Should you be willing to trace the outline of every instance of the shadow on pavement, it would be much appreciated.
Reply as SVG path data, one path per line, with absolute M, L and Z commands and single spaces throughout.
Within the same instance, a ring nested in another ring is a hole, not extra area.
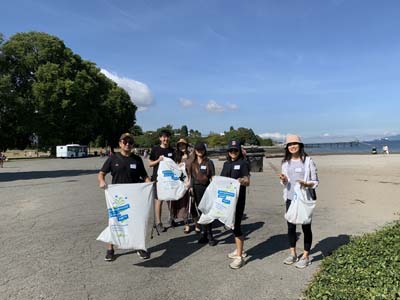
M 180 237 L 174 238 L 161 244 L 155 246 L 148 249 L 150 253 L 165 250 L 161 256 L 144 261 L 134 265 L 140 266 L 157 268 L 155 267 L 167 268 L 184 259 L 205 246 L 209 248 L 208 244 L 197 244 L 200 234 L 191 233 L 191 234 Z M 215 239 L 218 241 L 218 244 L 234 243 L 233 234 L 231 230 L 224 230 L 223 225 L 216 220 L 213 225 L 213 231 Z M 255 223 L 242 225 L 242 230 L 246 237 L 263 226 L 264 222 L 257 222 Z M 226 236 L 225 238 L 221 239 L 222 236 Z M 217 250 L 218 245 L 214 248 Z M 132 253 L 130 252 L 125 254 Z
M 220 226 L 222 229 L 221 231 L 215 230 L 213 230 L 214 234 L 214 236 L 217 240 L 219 245 L 220 244 L 233 244 L 235 243 L 234 238 L 233 231 L 229 229 L 225 229 L 222 224 L 218 221 L 214 221 L 213 229 L 218 229 Z M 258 230 L 259 229 L 264 226 L 264 222 L 254 222 L 256 223 L 243 224 L 241 225 L 242 231 L 244 235 L 246 241 L 251 234 L 251 233 Z M 227 236 L 224 238 L 222 237 Z
M 196 243 L 200 235 L 192 233 L 194 234 L 187 235 L 180 237 L 174 238 L 167 241 L 158 245 L 151 247 L 148 250 L 151 256 L 155 252 L 165 250 L 159 257 L 151 258 L 148 260 L 135 264 L 136 266 L 140 266 L 154 268 L 168 268 L 197 251 L 205 245 L 200 244 Z
M 265 241 L 251 248 L 246 250 L 247 254 L 251 257 L 245 262 L 248 263 L 256 259 L 262 259 L 266 257 L 274 254 L 281 251 L 289 248 L 288 243 L 288 239 L 287 234 L 280 234 L 270 237 Z
M 52 171 L 43 171 L 21 172 L 16 172 L 0 173 L 0 182 L 6 182 L 20 180 L 27 180 L 38 179 L 49 178 L 68 177 L 84 175 L 95 174 L 99 172 L 98 170 L 56 170 Z
M 337 249 L 341 246 L 349 243 L 350 239 L 350 236 L 345 234 L 341 234 L 335 237 L 329 237 L 322 240 L 317 243 L 314 248 L 311 249 L 311 254 L 313 258 L 313 261 L 318 261 L 322 259 L 327 256 L 331 255 L 333 251 Z M 320 252 L 320 254 L 316 256 L 313 255 L 313 253 L 317 253 Z

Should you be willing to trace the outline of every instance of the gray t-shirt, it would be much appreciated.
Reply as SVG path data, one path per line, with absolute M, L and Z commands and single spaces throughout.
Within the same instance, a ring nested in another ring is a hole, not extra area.
M 287 185 L 288 195 L 287 193 L 287 198 L 291 200 L 293 199 L 294 193 L 294 186 L 298 180 L 304 180 L 305 172 L 305 165 L 302 160 L 298 159 L 300 160 L 290 160 L 288 164 L 288 171 L 287 169 L 289 181 Z

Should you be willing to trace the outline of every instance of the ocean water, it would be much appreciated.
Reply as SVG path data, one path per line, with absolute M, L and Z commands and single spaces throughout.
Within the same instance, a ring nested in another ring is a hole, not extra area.
M 306 143 L 305 151 L 309 154 L 340 154 L 347 153 L 362 154 L 366 154 L 371 153 L 373 147 L 375 147 L 378 153 L 378 154 L 382 154 L 382 147 L 386 144 L 389 148 L 389 153 L 400 153 L 400 141 L 379 140 L 377 141 L 367 141 L 356 143 L 342 143 L 338 144 L 332 143 L 333 144 L 326 143 L 318 145 L 314 144 L 313 147 L 308 147 Z

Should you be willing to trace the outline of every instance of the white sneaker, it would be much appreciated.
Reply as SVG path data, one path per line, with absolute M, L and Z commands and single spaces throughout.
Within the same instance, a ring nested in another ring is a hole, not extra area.
M 289 265 L 293 264 L 297 262 L 298 262 L 299 258 L 297 256 L 289 255 L 283 262 L 284 264 Z
M 305 268 L 311 264 L 311 260 L 307 257 L 308 258 L 304 257 L 303 257 L 295 264 L 296 268 L 300 268 L 301 269 Z
M 237 251 L 235 248 L 235 250 L 227 255 L 229 257 L 227 258 L 233 259 L 237 257 Z M 243 249 L 242 254 L 242 258 L 248 257 L 247 256 L 247 254 Z
M 237 257 L 229 264 L 230 268 L 234 269 L 238 269 L 242 267 L 245 263 L 243 258 L 241 257 Z

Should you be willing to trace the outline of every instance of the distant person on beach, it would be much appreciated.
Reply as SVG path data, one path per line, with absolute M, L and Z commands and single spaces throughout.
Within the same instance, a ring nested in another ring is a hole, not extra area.
M 285 155 L 282 164 L 282 173 L 279 175 L 281 182 L 284 186 L 283 195 L 286 205 L 286 212 L 287 212 L 291 204 L 294 194 L 294 186 L 296 182 L 299 182 L 302 187 L 315 189 L 319 183 L 316 166 L 311 158 L 307 159 L 307 155 L 304 150 L 304 145 L 298 135 L 288 135 L 286 139 Z M 288 230 L 288 235 L 290 251 L 290 255 L 284 260 L 284 264 L 289 265 L 294 264 L 298 268 L 304 268 L 311 264 L 311 261 L 309 257 L 312 241 L 312 236 L 311 223 L 302 225 L 302 229 L 304 236 L 304 248 L 303 255 L 299 258 L 296 251 L 296 242 L 297 238 L 296 231 L 296 225 L 291 223 L 287 222 Z M 312 198 L 310 191 L 308 191 L 307 195 Z
M 125 133 L 120 136 L 119 142 L 120 152 L 109 157 L 105 162 L 98 175 L 99 187 L 104 189 L 107 185 L 105 181 L 105 177 L 107 173 L 111 173 L 112 177 L 112 184 L 124 184 L 144 182 L 150 182 L 150 179 L 147 174 L 141 157 L 131 152 L 134 142 L 133 136 L 129 133 Z M 106 261 L 112 261 L 115 259 L 114 248 L 112 244 L 108 244 L 107 251 L 105 258 Z M 141 259 L 147 259 L 150 257 L 149 253 L 143 250 L 139 250 L 137 253 Z
M 389 154 L 389 147 L 386 145 L 385 144 L 382 148 L 383 153 L 385 154 Z
M 4 162 L 6 160 L 6 156 L 1 152 L 0 153 L 0 167 L 3 168 Z
M 153 167 L 152 181 L 157 181 L 157 173 L 160 161 L 167 157 L 173 160 L 175 159 L 175 150 L 170 147 L 170 141 L 171 133 L 167 130 L 161 130 L 159 135 L 160 145 L 153 147 L 150 154 L 149 159 L 149 167 Z M 162 201 L 158 200 L 156 184 L 155 187 L 155 227 L 158 232 L 165 232 L 166 230 L 161 221 L 162 205 Z
M 197 243 L 204 244 L 209 243 L 210 246 L 215 246 L 217 243 L 213 236 L 212 231 L 212 223 L 205 225 L 200 226 L 197 222 L 200 216 L 200 212 L 197 208 L 207 188 L 210 183 L 212 178 L 215 174 L 215 168 L 212 160 L 207 157 L 207 152 L 205 144 L 201 142 L 197 142 L 194 148 L 194 154 L 193 161 L 190 166 L 190 170 L 191 186 L 190 192 L 193 196 L 193 203 L 191 204 L 190 211 L 195 223 L 195 232 L 202 232 L 200 237 Z
M 241 268 L 244 264 L 244 258 L 246 254 L 243 249 L 244 245 L 244 236 L 241 227 L 241 223 L 244 212 L 246 199 L 246 188 L 250 183 L 250 175 L 249 164 L 244 158 L 240 142 L 236 140 L 231 140 L 228 145 L 227 160 L 224 164 L 221 172 L 221 176 L 229 177 L 238 180 L 240 184 L 239 196 L 237 201 L 235 215 L 235 222 L 233 232 L 235 239 L 236 250 L 228 254 L 229 258 L 233 259 L 229 266 L 233 269 Z

